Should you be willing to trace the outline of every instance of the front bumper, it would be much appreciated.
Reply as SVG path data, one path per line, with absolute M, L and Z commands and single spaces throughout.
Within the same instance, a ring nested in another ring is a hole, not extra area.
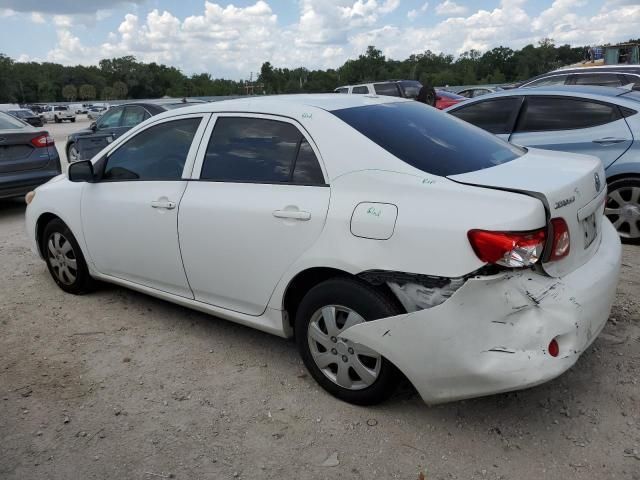
M 356 325 L 343 332 L 342 337 L 374 349 L 398 367 L 412 383 L 426 403 L 438 403 L 531 387 L 555 378 L 570 368 L 601 331 L 607 321 L 614 298 L 620 269 L 621 247 L 617 233 L 608 220 L 603 220 L 600 248 L 586 264 L 564 277 L 553 278 L 530 271 L 507 272 L 492 276 L 470 278 L 451 298 L 436 307 Z M 558 341 L 560 353 L 555 359 L 546 350 L 553 338 Z

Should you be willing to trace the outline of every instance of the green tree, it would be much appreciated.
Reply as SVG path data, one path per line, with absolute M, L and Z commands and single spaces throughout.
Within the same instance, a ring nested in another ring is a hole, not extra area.
M 127 98 L 128 88 L 126 83 L 121 81 L 116 81 L 113 85 L 113 94 L 114 98 L 119 99 L 125 99 Z
M 78 93 L 77 89 L 74 85 L 70 84 L 66 84 L 62 89 L 62 95 L 66 101 L 74 101 L 76 98 Z
M 113 87 L 107 86 L 106 86 L 102 89 L 101 96 L 102 100 L 111 100 L 115 98 L 114 93 Z
M 95 99 L 96 97 L 96 90 L 94 86 L 90 84 L 84 84 L 80 86 L 79 91 L 79 98 L 83 100 L 88 100 Z

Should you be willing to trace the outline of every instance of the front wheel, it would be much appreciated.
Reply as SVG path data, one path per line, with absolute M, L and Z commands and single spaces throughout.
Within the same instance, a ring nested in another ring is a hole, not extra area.
M 54 116 L 54 122 L 56 123 L 60 123 L 60 119 L 56 116 L 55 118 Z
M 74 118 L 72 118 L 71 121 L 73 123 L 75 123 L 76 119 Z
M 82 294 L 91 290 L 94 285 L 94 281 L 90 275 L 84 258 L 76 239 L 65 223 L 58 219 L 54 219 L 47 224 L 43 233 L 41 250 L 46 260 L 49 272 L 58 286 L 66 292 L 74 294 Z
M 79 153 L 75 145 L 75 143 L 71 143 L 67 149 L 67 159 L 70 164 L 79 160 Z
M 640 244 L 640 178 L 624 178 L 615 180 L 608 185 L 608 195 L 605 210 L 605 214 L 615 227 L 623 243 Z
M 395 367 L 378 353 L 363 345 L 354 343 L 340 336 L 342 332 L 356 324 L 399 314 L 399 309 L 384 295 L 366 284 L 350 278 L 336 278 L 325 281 L 310 290 L 299 305 L 296 316 L 296 340 L 300 354 L 305 365 L 316 381 L 327 391 L 336 397 L 353 404 L 364 405 L 372 405 L 384 401 L 395 391 L 399 376 Z

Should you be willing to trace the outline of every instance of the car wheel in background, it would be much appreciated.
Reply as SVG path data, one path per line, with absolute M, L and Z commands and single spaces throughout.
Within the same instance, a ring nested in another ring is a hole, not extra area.
M 358 323 L 396 315 L 402 313 L 398 307 L 382 293 L 367 285 L 354 279 L 346 278 L 334 278 L 321 283 L 311 289 L 302 300 L 297 310 L 295 325 L 296 340 L 300 354 L 306 367 L 317 382 L 327 391 L 338 398 L 353 404 L 368 405 L 380 403 L 389 397 L 395 391 L 399 377 L 397 369 L 388 361 L 376 352 L 362 345 L 356 344 L 340 337 L 341 332 Z
M 76 119 L 74 118 L 72 118 L 71 121 L 73 123 L 75 123 Z
M 84 258 L 76 239 L 66 224 L 59 219 L 53 219 L 45 227 L 41 241 L 41 250 L 46 261 L 50 274 L 58 286 L 67 293 L 80 294 L 90 291 L 94 286 L 94 281 L 90 275 Z
M 640 178 L 623 178 L 612 181 L 608 186 L 608 195 L 605 208 L 605 214 L 612 223 L 618 232 L 623 243 L 640 244 Z
M 79 153 L 76 148 L 75 143 L 72 143 L 68 146 L 67 151 L 67 159 L 68 163 L 72 163 L 78 161 L 79 159 Z
M 60 123 L 60 119 L 56 116 L 54 118 L 54 122 L 56 123 Z

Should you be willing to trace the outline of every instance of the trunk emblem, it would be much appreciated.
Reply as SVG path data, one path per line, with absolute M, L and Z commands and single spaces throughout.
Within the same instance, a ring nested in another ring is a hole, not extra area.
M 596 172 L 594 175 L 595 187 L 597 192 L 599 192 L 601 188 L 601 181 L 598 173 Z

